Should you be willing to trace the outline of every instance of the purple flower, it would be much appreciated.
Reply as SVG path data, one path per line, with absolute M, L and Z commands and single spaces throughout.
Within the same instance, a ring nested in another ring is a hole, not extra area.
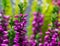
M 14 43 L 18 43 L 19 39 L 19 32 L 16 32 L 15 38 L 14 39 Z
M 9 46 L 6 44 L 1 44 L 1 46 Z
M 58 6 L 60 6 L 60 0 L 58 0 L 57 3 Z
M 20 46 L 20 44 L 15 44 L 12 46 Z
M 8 28 L 7 27 L 9 23 L 8 20 L 9 22 L 8 18 L 9 20 L 9 16 L 3 16 L 5 15 L 1 13 L 2 16 L 0 17 L 2 18 L 0 22 L 0 46 L 8 46 L 9 41 L 8 36 L 8 31 L 7 33 Z
M 34 29 L 32 29 L 34 34 L 37 34 L 38 32 L 42 32 L 41 29 L 41 28 L 43 24 L 43 15 L 37 12 L 33 12 L 35 13 L 32 15 L 34 15 L 34 19 L 32 24 L 33 28 Z
M 46 33 L 45 31 L 46 35 L 50 35 L 50 32 L 48 30 Z
M 14 45 L 12 46 L 22 46 L 20 45 L 24 46 L 25 42 L 26 44 L 26 46 L 27 46 L 27 39 L 25 38 L 26 36 L 26 31 L 27 33 L 26 28 L 27 19 L 26 21 L 27 13 L 26 15 L 20 14 L 18 20 L 14 20 L 14 29 L 16 33 L 15 36 L 14 41 Z
M 49 39 L 49 35 L 47 35 L 44 37 L 44 41 L 48 41 Z
M 35 40 L 30 40 L 29 44 L 30 42 L 30 46 L 36 46 L 37 41 Z
M 58 43 L 58 46 L 60 46 L 60 40 Z
M 41 43 L 39 43 L 39 46 L 43 46 L 43 44 Z
M 48 44 L 48 42 L 44 42 L 44 46 L 47 46 Z

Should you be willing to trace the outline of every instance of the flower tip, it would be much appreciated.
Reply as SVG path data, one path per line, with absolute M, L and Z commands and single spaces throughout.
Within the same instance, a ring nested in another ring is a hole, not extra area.
M 22 14 L 20 14 L 20 17 L 24 15 Z
M 48 31 L 44 33 L 48 34 L 47 35 L 51 33 Z
M 58 6 L 60 6 L 60 1 L 57 2 Z
M 0 17 L 2 17 L 2 14 L 0 12 Z
M 26 16 L 28 16 L 28 14 L 23 15 Z
M 4 16 L 4 19 L 9 19 L 11 17 L 9 16 Z
M 36 15 L 37 13 L 38 12 L 34 12 L 33 15 Z
M 18 18 L 20 16 L 16 15 L 15 18 Z

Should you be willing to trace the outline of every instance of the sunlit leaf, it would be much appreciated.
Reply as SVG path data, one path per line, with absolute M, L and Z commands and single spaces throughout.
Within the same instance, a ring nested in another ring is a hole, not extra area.
M 3 9 L 5 10 L 5 14 L 8 15 L 12 15 L 13 14 L 12 11 L 12 7 L 11 0 L 2 0 Z

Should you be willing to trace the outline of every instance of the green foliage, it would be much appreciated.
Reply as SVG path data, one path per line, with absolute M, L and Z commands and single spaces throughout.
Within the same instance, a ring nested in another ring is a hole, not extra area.
M 29 37 L 31 36 L 33 32 L 32 31 L 32 27 L 33 29 L 32 25 L 33 19 L 33 14 L 32 16 L 33 12 L 36 12 L 37 4 L 38 4 L 37 0 L 33 0 L 31 8 L 30 16 L 28 17 L 30 17 L 29 20 L 29 24 L 27 28 L 28 32 L 29 33 L 27 33 Z
M 51 3 L 53 1 L 51 0 L 46 0 L 47 3 Z
M 11 1 L 9 0 L 2 0 L 3 9 L 5 10 L 5 14 L 8 15 L 12 15 L 12 8 Z
M 40 34 L 38 33 L 36 36 L 37 41 L 40 37 Z
M 12 46 L 13 45 L 13 41 L 15 36 L 15 33 L 14 28 L 11 28 L 8 32 L 9 39 L 10 43 L 9 41 L 9 46 Z
M 51 19 L 52 23 L 56 21 L 57 19 L 57 14 L 56 13 L 52 15 L 52 21 Z
M 24 4 L 23 2 L 24 6 L 24 11 L 26 11 L 26 9 L 28 5 L 28 4 L 27 0 L 24 0 Z
M 24 12 L 24 8 L 23 10 L 24 6 L 22 2 L 20 2 L 19 6 L 18 4 L 20 12 L 21 13 L 23 14 Z
M 38 1 L 37 0 L 33 0 L 31 8 L 32 11 L 30 12 L 36 12 L 37 4 L 38 6 Z
M 52 13 L 58 13 L 59 9 L 57 6 L 54 6 Z
M 10 23 L 9 23 L 11 27 L 12 28 L 14 24 L 13 18 L 11 18 L 10 21 Z
M 15 10 L 14 14 L 17 15 L 19 13 L 19 9 L 18 5 L 20 2 L 20 0 L 16 0 L 15 5 L 14 12 Z
M 41 13 L 42 11 L 42 7 L 38 5 L 36 9 L 36 11 Z
M 48 24 L 50 24 L 52 15 L 53 7 L 53 5 L 52 4 L 48 4 L 47 9 L 46 8 L 45 10 L 46 6 L 44 6 L 42 12 L 44 15 L 44 25 L 42 27 L 43 36 L 42 37 L 44 38 L 46 30 L 47 32 L 48 30 Z
M 58 20 L 57 16 L 58 18 L 57 13 L 58 12 L 55 8 L 53 11 L 56 10 L 53 14 L 52 12 L 51 23 L 52 21 L 52 28 L 51 26 L 52 29 L 56 28 L 56 25 L 54 23 Z
M 24 14 L 27 7 L 27 2 L 28 1 L 24 0 L 24 2 L 20 2 L 18 5 L 20 13 Z

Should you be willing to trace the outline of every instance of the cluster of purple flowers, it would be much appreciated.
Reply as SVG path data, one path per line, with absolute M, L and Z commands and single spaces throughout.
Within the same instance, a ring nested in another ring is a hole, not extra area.
M 1 13 L 3 12 L 0 12 L 0 46 L 8 46 L 9 41 L 8 36 L 8 31 L 7 33 L 8 27 L 7 29 L 8 23 L 9 16 L 5 16 Z
M 43 19 L 44 18 L 43 15 L 40 14 L 41 14 L 36 12 L 34 13 L 34 19 L 32 25 L 33 26 L 33 34 L 29 42 L 29 44 L 30 46 L 60 46 L 60 34 L 59 34 L 59 31 L 60 29 L 58 28 L 59 27 L 58 21 L 56 21 L 54 22 L 54 25 L 56 25 L 56 27 L 52 29 L 52 28 L 51 29 L 48 29 L 48 31 L 47 32 L 45 32 L 46 35 L 44 36 L 44 38 L 43 37 L 44 41 L 42 40 L 42 37 L 41 37 L 43 33 L 42 33 L 42 28 L 41 27 L 43 26 Z M 39 37 L 39 39 L 36 39 L 36 35 L 39 34 L 40 37 Z M 43 42 L 42 41 L 43 41 Z
M 51 30 L 53 29 L 48 29 L 48 31 L 44 33 L 46 34 L 44 37 L 44 42 L 39 44 L 39 46 L 60 46 L 60 38 L 59 29 L 55 29 Z
M 42 33 L 42 31 L 43 19 L 44 18 L 43 15 L 38 12 L 34 12 L 33 16 L 34 14 L 34 19 L 32 23 L 33 29 L 32 28 L 34 35 L 35 35 L 39 33 L 39 32 Z
M 34 15 L 34 19 L 32 23 L 33 29 L 32 27 L 33 32 L 33 36 L 32 34 L 29 44 L 30 42 L 30 46 L 39 46 L 39 45 L 42 41 L 42 36 L 41 38 L 42 34 L 42 27 L 44 20 L 43 22 L 44 16 L 38 12 L 34 12 L 33 15 Z M 38 35 L 39 35 L 37 39 L 36 36 Z
M 32 15 L 34 15 L 34 19 L 32 23 L 33 29 L 32 27 L 33 32 L 32 36 L 29 38 L 28 39 L 26 27 L 27 20 L 26 16 L 27 18 L 27 14 L 20 14 L 15 16 L 14 25 L 13 26 L 15 34 L 15 36 L 12 42 L 13 42 L 13 45 L 11 46 L 60 46 L 60 30 L 59 32 L 60 28 L 59 27 L 60 25 L 57 20 L 53 22 L 55 23 L 52 23 L 56 26 L 52 29 L 53 28 L 49 29 L 48 30 L 48 31 L 44 33 L 46 34 L 42 40 L 42 35 L 43 37 L 42 33 L 43 35 L 42 31 L 42 27 L 44 23 L 44 17 L 41 13 L 37 12 L 33 12 L 35 13 Z M 8 28 L 9 20 L 9 16 L 5 16 L 1 11 L 0 16 L 0 46 L 9 46 L 9 42 L 8 33 Z
M 52 0 L 52 2 L 55 6 L 56 5 L 60 6 L 60 0 Z
M 27 21 L 26 20 L 27 14 L 23 15 L 23 14 L 18 15 L 20 16 L 16 16 L 14 17 L 18 19 L 19 20 L 15 20 L 14 23 L 14 29 L 16 33 L 14 40 L 14 45 L 12 46 L 27 46 L 27 41 L 26 37 L 27 39 L 26 35 L 27 31 L 26 30 L 26 25 Z
M 59 29 L 52 29 L 54 30 L 49 29 L 46 33 L 46 36 L 44 38 L 44 46 L 60 46 L 60 38 L 59 40 L 60 37 L 58 31 L 59 33 Z

